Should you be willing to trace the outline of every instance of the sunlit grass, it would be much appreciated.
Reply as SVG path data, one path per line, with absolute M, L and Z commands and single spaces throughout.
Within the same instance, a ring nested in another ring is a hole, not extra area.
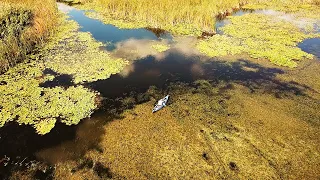
M 25 0 L 21 1 L 11 0 L 1 0 L 0 5 L 0 73 L 5 71 L 19 62 L 24 60 L 27 54 L 31 52 L 36 46 L 40 46 L 54 29 L 57 22 L 57 11 L 56 4 L 54 0 L 45 0 L 41 1 L 35 0 Z
M 319 7 L 318 9 L 319 0 L 301 0 L 276 1 L 258 0 L 233 0 L 221 1 L 199 0 L 178 0 L 174 1 L 166 0 L 155 1 L 137 0 L 127 1 L 129 0 L 85 0 L 77 7 L 88 9 L 94 9 L 101 14 L 94 17 L 104 20 L 104 22 L 114 24 L 119 27 L 147 27 L 160 28 L 172 32 L 173 34 L 186 35 L 201 35 L 202 32 L 215 32 L 215 26 L 216 16 L 222 14 L 230 14 L 234 9 L 238 9 L 242 5 L 246 4 L 246 8 L 258 9 L 261 8 L 270 8 L 283 11 L 298 12 L 302 12 L 310 17 L 319 17 Z
M 238 0 L 221 1 L 197 0 L 179 0 L 173 1 L 167 0 L 155 1 L 135 0 L 131 1 L 123 0 L 94 0 L 89 3 L 85 3 L 84 8 L 93 8 L 104 16 L 109 18 L 133 23 L 137 25 L 141 24 L 151 27 L 164 29 L 177 34 L 196 35 L 200 35 L 202 31 L 214 32 L 215 15 L 227 11 L 232 11 L 232 8 L 239 8 L 239 4 L 243 3 L 246 1 Z
M 163 44 L 156 44 L 152 45 L 152 48 L 159 52 L 163 52 L 168 50 L 169 48 L 170 50 L 170 46 Z
M 0 93 L 0 127 L 4 126 L 4 124 L 10 121 L 15 121 L 21 124 L 34 126 L 38 134 L 46 134 L 54 127 L 55 123 L 58 118 L 64 123 L 68 125 L 77 124 L 82 119 L 89 116 L 96 107 L 94 99 L 96 95 L 95 93 L 81 86 L 72 87 L 65 89 L 60 87 L 50 88 L 46 88 L 40 87 L 40 83 L 44 83 L 46 79 L 42 72 L 45 67 L 43 64 L 38 62 L 39 63 L 19 64 L 18 66 L 14 67 L 4 74 L 0 76 L 0 80 L 2 83 L 0 86 L 1 95 Z

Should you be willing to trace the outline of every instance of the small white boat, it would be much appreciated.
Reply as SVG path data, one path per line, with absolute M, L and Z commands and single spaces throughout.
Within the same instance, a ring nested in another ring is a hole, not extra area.
M 161 109 L 166 106 L 167 101 L 168 101 L 170 96 L 168 95 L 162 99 L 160 99 L 153 109 L 152 111 L 153 113 L 160 110 Z

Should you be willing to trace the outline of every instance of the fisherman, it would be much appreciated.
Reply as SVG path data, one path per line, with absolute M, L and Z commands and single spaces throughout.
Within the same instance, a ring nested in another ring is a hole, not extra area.
M 165 103 L 166 102 L 162 99 L 160 99 L 157 104 L 157 105 L 162 106 L 166 106 Z
M 152 111 L 153 113 L 157 111 L 166 106 L 166 104 L 169 99 L 169 95 L 168 95 L 164 98 L 159 100 L 155 106 Z

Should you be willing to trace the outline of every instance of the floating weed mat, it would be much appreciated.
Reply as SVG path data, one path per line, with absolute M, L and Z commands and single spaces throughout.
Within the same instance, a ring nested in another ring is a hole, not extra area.
M 92 37 L 90 33 L 81 32 L 77 32 L 78 26 L 74 21 L 66 21 L 62 30 L 59 34 L 59 41 L 55 41 L 47 46 L 44 52 L 45 56 L 45 63 L 46 67 L 51 69 L 58 73 L 71 75 L 74 83 L 92 82 L 101 79 L 106 79 L 110 77 L 110 75 L 120 72 L 124 67 L 128 63 L 124 60 L 119 58 L 112 58 L 108 52 L 101 50 L 101 49 L 104 44 L 100 42 L 95 41 Z M 66 35 L 64 31 L 69 31 Z
M 21 62 L 26 59 L 27 55 L 29 54 L 39 46 L 41 46 L 47 41 L 47 37 L 53 33 L 58 19 L 58 15 L 55 0 L 45 0 L 41 1 L 29 0 L 18 1 L 14 0 L 2 0 L 0 3 L 0 73 L 4 73 L 10 68 Z
M 106 13 L 99 13 L 92 11 L 89 11 L 85 12 L 86 16 L 90 17 L 90 18 L 99 20 L 106 24 L 111 24 L 121 29 L 135 29 L 140 28 L 153 27 L 152 24 L 144 22 L 145 21 L 140 21 L 132 19 L 122 19 L 116 18 Z M 156 26 L 154 27 L 160 28 L 169 32 L 175 35 L 185 35 L 200 36 L 202 32 L 202 30 L 198 27 L 192 24 L 181 23 L 173 26 L 171 25 L 164 25 L 160 26 L 160 27 Z M 79 5 L 81 6 L 76 6 L 82 9 L 90 9 L 90 7 L 86 7 L 86 5 Z
M 1 84 L 0 87 L 1 94 L 0 95 L 0 127 L 4 126 L 4 124 L 10 121 L 15 121 L 20 124 L 31 125 L 35 128 L 38 134 L 46 134 L 53 128 L 58 118 L 62 122 L 68 125 L 77 124 L 80 120 L 89 116 L 96 107 L 95 102 L 95 98 L 96 94 L 90 90 L 83 87 L 84 86 L 70 87 L 65 89 L 61 87 L 49 88 L 42 88 L 39 84 L 47 80 L 47 78 L 42 72 L 44 69 L 44 65 L 33 63 L 21 64 L 11 69 L 0 77 Z
M 169 46 L 165 44 L 155 44 L 151 46 L 152 48 L 156 50 L 156 51 L 162 53 L 160 52 L 164 52 L 168 50 L 169 48 L 170 50 L 170 46 Z
M 97 107 L 95 103 L 95 97 L 99 94 L 80 85 L 76 86 L 62 87 L 57 86 L 49 88 L 40 86 L 45 83 L 53 81 L 57 76 L 64 75 L 70 76 L 75 83 L 80 83 L 86 81 L 92 81 L 100 79 L 107 79 L 111 74 L 119 72 L 127 62 L 121 59 L 112 59 L 108 53 L 98 49 L 103 45 L 94 40 L 90 34 L 77 32 L 78 26 L 74 21 L 68 21 L 64 15 L 60 20 L 61 23 L 55 35 L 51 37 L 49 43 L 36 54 L 29 56 L 33 61 L 29 63 L 20 64 L 0 76 L 0 128 L 10 121 L 14 121 L 20 124 L 31 125 L 35 128 L 38 134 L 46 134 L 53 128 L 58 120 L 68 125 L 77 124 L 83 119 L 90 116 Z M 48 69 L 53 70 L 52 74 L 43 72 Z
M 292 68 L 297 67 L 297 60 L 301 60 L 305 58 L 312 59 L 313 55 L 307 53 L 296 47 L 298 43 L 303 41 L 304 39 L 318 37 L 320 36 L 320 34 L 313 34 L 311 33 L 307 34 L 303 32 L 296 26 L 284 20 L 274 20 L 271 16 L 260 14 L 249 14 L 241 16 L 229 17 L 232 23 L 221 28 L 225 35 L 216 35 L 206 40 L 202 40 L 196 45 L 199 51 L 211 57 L 224 56 L 229 54 L 233 55 L 243 53 L 248 53 L 253 58 L 265 58 L 269 60 L 274 64 L 281 66 L 284 66 Z

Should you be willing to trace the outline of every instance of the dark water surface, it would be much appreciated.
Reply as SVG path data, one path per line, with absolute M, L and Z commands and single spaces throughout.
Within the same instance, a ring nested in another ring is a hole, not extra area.
M 238 83 L 247 87 L 253 92 L 257 90 L 275 94 L 288 92 L 303 96 L 305 87 L 298 84 L 291 84 L 280 81 L 276 79 L 276 75 L 286 73 L 282 70 L 277 68 L 268 68 L 243 59 L 233 62 L 229 62 L 221 61 L 217 59 L 213 61 L 203 61 L 203 57 L 196 55 L 187 55 L 173 48 L 164 54 L 166 55 L 160 60 L 153 56 L 142 58 L 127 66 L 124 71 L 129 72 L 113 75 L 108 79 L 85 84 L 85 86 L 100 92 L 104 100 L 102 107 L 93 114 L 92 117 L 81 121 L 77 126 L 67 126 L 63 124 L 57 123 L 50 133 L 43 136 L 37 135 L 32 127 L 28 126 L 18 126 L 17 124 L 11 123 L 0 129 L 0 179 L 8 176 L 12 169 L 26 168 L 37 162 L 37 160 L 43 160 L 48 163 L 57 162 L 72 159 L 81 158 L 85 152 L 91 149 L 99 149 L 98 145 L 101 140 L 100 138 L 104 132 L 103 125 L 117 118 L 122 118 L 115 115 L 120 113 L 127 108 L 132 108 L 123 104 L 122 99 L 128 97 L 134 97 L 136 104 L 151 100 L 146 96 L 148 89 L 154 86 L 163 93 L 160 96 L 170 93 L 169 85 L 173 83 L 186 83 L 191 85 L 195 80 L 202 79 L 208 80 L 214 85 L 221 82 L 228 83 Z M 96 40 L 104 42 L 108 41 L 113 43 L 109 49 L 113 49 L 115 43 L 124 41 L 132 38 L 141 39 L 158 40 L 159 36 L 150 30 L 142 29 L 123 30 L 111 25 L 106 25 L 99 21 L 86 17 L 82 11 L 76 10 L 70 11 L 71 18 L 79 23 L 82 27 L 79 31 L 90 32 Z M 313 43 L 319 46 L 318 40 L 311 40 L 300 47 L 310 48 L 308 44 Z M 50 150 L 43 154 L 41 159 L 37 158 L 37 153 L 46 149 Z M 82 138 L 77 137 L 78 134 L 85 134 Z M 171 37 L 167 33 L 165 37 Z M 61 147 L 56 150 L 55 147 Z M 53 148 L 52 152 L 49 148 Z M 117 113 L 110 113 L 116 111 Z
M 320 38 L 310 38 L 312 39 L 307 39 L 300 43 L 298 45 L 299 48 L 308 53 L 312 54 L 316 57 L 318 58 L 316 59 L 320 59 Z

